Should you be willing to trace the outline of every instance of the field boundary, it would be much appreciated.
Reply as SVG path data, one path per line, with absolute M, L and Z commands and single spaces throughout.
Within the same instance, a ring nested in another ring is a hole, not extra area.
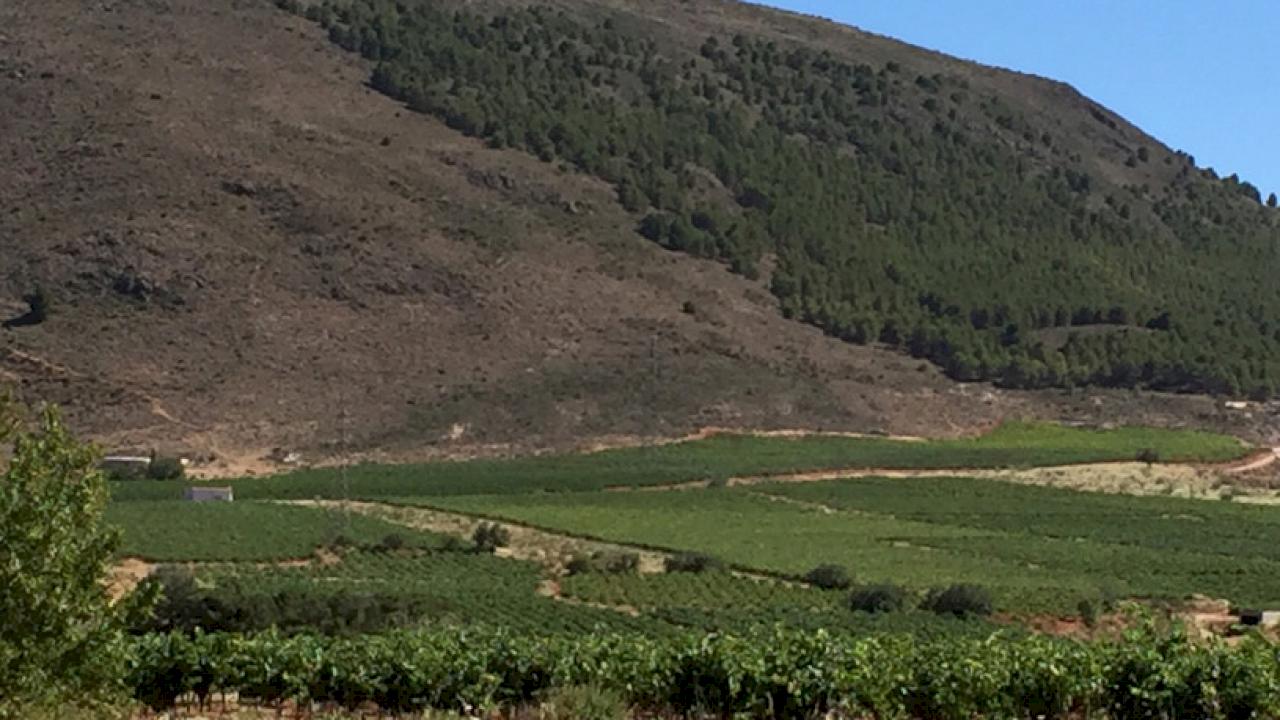
M 641 574 L 659 574 L 663 572 L 650 562 L 646 568 L 645 553 L 662 560 L 690 551 L 642 543 L 623 543 L 584 533 L 576 533 L 511 519 L 502 515 L 466 512 L 443 508 L 426 503 L 387 503 L 367 501 L 291 500 L 281 500 L 280 503 L 308 507 L 336 507 L 344 504 L 354 511 L 415 529 L 431 529 L 425 526 L 419 528 L 394 518 L 395 511 L 424 511 L 452 518 L 472 526 L 485 522 L 494 522 L 510 528 L 531 532 L 581 545 L 579 551 L 604 550 L 641 553 Z M 725 567 L 736 576 L 760 581 L 773 582 L 804 586 L 804 582 L 792 574 L 770 571 L 726 562 Z M 529 557 L 521 557 L 511 552 L 501 553 L 497 556 L 532 561 L 552 570 L 562 569 L 557 565 Z M 443 529 L 434 529 L 435 532 L 456 532 Z

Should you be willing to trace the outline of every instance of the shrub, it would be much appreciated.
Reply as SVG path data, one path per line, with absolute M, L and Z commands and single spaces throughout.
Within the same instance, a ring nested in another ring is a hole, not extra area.
M 182 479 L 185 475 L 185 468 L 180 459 L 174 457 L 153 455 L 151 461 L 147 466 L 146 475 L 148 479 L 160 481 L 170 481 Z
M 1077 605 L 1077 610 L 1083 622 L 1086 626 L 1091 628 L 1095 626 L 1099 618 L 1098 608 L 1094 603 L 1087 599 L 1081 599 Z
M 106 479 L 113 482 L 126 482 L 139 481 L 148 477 L 148 467 L 139 463 L 131 463 L 127 464 L 115 464 L 108 466 L 103 466 L 102 470 Z
M 864 587 L 855 590 L 850 594 L 849 601 L 850 609 L 856 612 L 877 613 L 899 612 L 905 609 L 907 604 L 907 594 L 905 590 L 898 586 L 882 584 Z
M 1160 456 L 1158 451 L 1152 448 L 1143 448 L 1136 454 L 1136 460 L 1150 465 L 1160 461 Z
M 400 534 L 392 533 L 385 536 L 380 542 L 379 547 L 382 551 L 393 552 L 402 549 L 405 545 L 405 540 Z
M 50 300 L 48 295 L 43 288 L 37 287 L 34 291 L 23 298 L 28 305 L 29 309 L 27 317 L 32 324 L 38 324 L 44 322 L 48 317 L 50 304 Z
M 842 566 L 831 564 L 824 564 L 816 567 L 808 572 L 804 577 L 805 582 L 821 589 L 825 590 L 848 589 L 851 584 L 851 579 L 846 569 Z
M 573 686 L 553 688 L 544 695 L 538 713 L 539 720 L 624 720 L 628 715 L 628 706 L 623 696 L 615 690 L 592 685 L 577 685 Z
M 629 574 L 637 572 L 639 568 L 639 554 L 632 552 L 613 552 L 604 555 L 604 568 L 608 573 L 617 574 Z
M 677 572 L 698 573 L 724 570 L 724 564 L 721 560 L 705 554 L 697 553 L 681 553 L 668 557 L 664 562 L 664 570 L 669 573 Z
M 566 564 L 566 572 L 570 575 L 580 575 L 593 573 L 596 569 L 593 560 L 590 556 L 581 554 L 575 554 Z
M 635 573 L 639 566 L 639 555 L 631 552 L 597 552 L 589 555 L 583 554 L 578 554 L 572 557 L 566 565 L 566 571 L 571 575 L 577 575 L 593 573 L 624 574 Z
M 445 537 L 440 546 L 440 549 L 445 552 L 460 552 L 469 548 L 464 541 L 457 537 L 451 535 Z
M 482 522 L 475 530 L 472 538 L 476 551 L 492 553 L 498 548 L 507 546 L 510 541 L 510 532 L 504 527 L 496 523 Z
M 955 584 L 945 588 L 938 588 L 930 591 L 921 605 L 922 608 L 938 614 L 949 614 L 961 617 L 990 615 L 993 609 L 993 604 L 989 592 L 980 586 L 968 584 Z

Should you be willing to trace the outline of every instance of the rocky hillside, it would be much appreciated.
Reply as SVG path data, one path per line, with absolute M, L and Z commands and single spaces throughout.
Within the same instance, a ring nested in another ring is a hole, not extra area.
M 951 381 L 936 367 L 874 337 L 855 338 L 819 318 L 811 302 L 779 290 L 799 267 L 793 246 L 770 245 L 767 221 L 751 246 L 724 242 L 735 220 L 761 211 L 744 206 L 715 168 L 687 161 L 679 170 L 681 207 L 642 197 L 620 195 L 618 182 L 552 147 L 540 155 L 420 103 L 413 107 L 372 87 L 379 64 L 335 45 L 338 16 L 323 25 L 263 0 L 210 3 L 193 0 L 48 1 L 0 6 L 0 311 L 10 321 L 0 335 L 0 379 L 26 398 L 60 402 L 76 425 L 114 447 L 173 447 L 233 460 L 254 459 L 276 446 L 328 453 L 341 443 L 399 455 L 572 445 L 687 432 L 700 426 L 821 427 L 899 433 L 951 434 L 979 429 L 1009 415 L 1210 424 L 1245 422 L 1205 398 L 1112 392 L 1018 392 Z M 874 78 L 892 61 L 912 95 L 938 74 L 947 94 L 966 81 L 966 118 L 992 96 L 1017 113 L 1013 129 L 997 137 L 1015 148 L 1024 123 L 1056 138 L 1041 154 L 1078 157 L 1095 184 L 1110 189 L 1144 182 L 1157 192 L 1191 173 L 1187 161 L 1061 85 L 966 64 L 831 25 L 733 3 L 568 3 L 570 23 L 608 23 L 676 58 L 718 35 L 729 49 L 739 33 L 853 62 L 859 52 L 874 60 Z M 636 230 L 647 216 L 704 225 L 693 213 L 705 206 L 720 218 L 703 251 L 649 240 Z M 1266 212 L 1242 198 L 1223 205 L 1224 223 Z M 1153 321 L 1154 303 L 1132 305 L 1130 323 Z M 510 12 L 510 3 L 469 3 L 479 13 Z M 921 106 L 900 118 L 907 128 L 934 112 Z M 1149 205 L 1128 198 L 1132 213 L 1147 217 Z M 1087 201 L 1105 213 L 1102 191 Z

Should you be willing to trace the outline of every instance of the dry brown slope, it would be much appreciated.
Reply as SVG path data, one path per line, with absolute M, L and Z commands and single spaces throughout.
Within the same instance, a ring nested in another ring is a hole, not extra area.
M 1104 412 L 1085 397 L 1062 401 L 955 386 L 907 357 L 837 342 L 779 316 L 767 290 L 709 263 L 666 253 L 638 239 L 606 186 L 516 153 L 489 150 L 364 88 L 369 68 L 329 44 L 317 29 L 258 0 L 212 3 L 191 0 L 48 1 L 0 4 L 0 305 L 16 314 L 22 293 L 39 283 L 53 291 L 56 313 L 46 324 L 0 333 L 0 381 L 17 382 L 24 396 L 63 402 L 76 425 L 114 446 L 176 445 L 228 454 L 283 446 L 322 451 L 348 432 L 353 444 L 421 455 L 452 433 L 459 445 L 561 446 L 600 436 L 678 434 L 699 426 L 824 427 L 912 434 L 954 433 L 989 424 L 1007 414 L 1137 417 L 1163 422 L 1213 414 L 1209 401 L 1109 395 Z

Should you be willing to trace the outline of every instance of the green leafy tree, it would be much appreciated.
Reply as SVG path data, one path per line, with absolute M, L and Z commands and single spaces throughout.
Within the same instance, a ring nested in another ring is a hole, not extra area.
M 29 429 L 11 403 L 0 400 L 0 441 L 12 443 L 13 451 L 0 483 L 0 619 L 0 718 L 21 717 L 33 707 L 69 704 L 93 705 L 114 699 L 124 673 L 124 632 L 130 603 L 112 604 L 104 581 L 118 543 L 118 532 L 102 523 L 108 496 L 107 483 L 97 469 L 97 451 L 74 440 L 54 409 L 46 410 Z
M 1267 206 L 1270 208 L 1277 208 L 1277 205 L 1280 204 L 1280 200 L 1278 200 L 1276 193 L 1272 192 L 1269 196 L 1267 200 Z

